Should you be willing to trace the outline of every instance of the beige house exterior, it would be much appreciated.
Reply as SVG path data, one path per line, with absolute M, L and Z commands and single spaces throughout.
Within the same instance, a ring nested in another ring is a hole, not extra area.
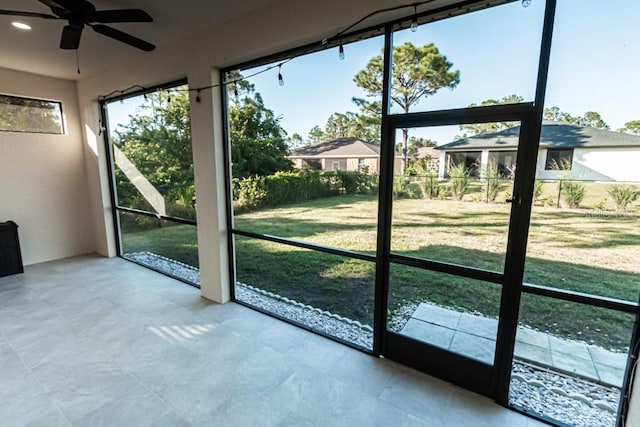
M 607 130 L 573 125 L 565 122 L 543 121 L 536 168 L 536 178 L 544 180 L 566 179 L 605 182 L 640 182 L 640 170 L 637 166 L 640 162 L 640 136 Z M 447 168 L 453 164 L 464 163 L 466 167 L 472 169 L 479 165 L 479 171 L 485 168 L 492 162 L 497 166 L 502 174 L 507 176 L 515 167 L 520 128 L 517 126 L 496 132 L 487 133 L 462 139 L 437 147 L 440 154 L 440 168 L 439 175 L 442 179 L 447 176 Z M 559 170 L 553 166 L 554 162 L 565 166 L 565 170 Z
M 380 167 L 380 146 L 369 143 L 361 139 L 353 137 L 344 137 L 309 145 L 292 150 L 288 157 L 297 169 L 310 168 L 315 170 L 338 171 L 361 171 L 365 170 L 371 173 L 379 173 Z M 393 163 L 395 170 L 400 170 L 401 156 L 397 152 Z

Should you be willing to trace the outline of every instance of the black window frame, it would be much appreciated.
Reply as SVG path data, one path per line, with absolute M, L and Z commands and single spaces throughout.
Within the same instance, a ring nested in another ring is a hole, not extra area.
M 125 99 L 144 95 L 161 90 L 169 90 L 181 86 L 188 85 L 188 80 L 185 78 L 173 81 L 130 92 L 124 95 L 116 95 L 105 97 L 99 99 L 100 110 L 101 130 L 104 140 L 109 183 L 111 207 L 117 256 L 175 279 L 197 288 L 201 288 L 199 284 L 189 281 L 182 277 L 171 274 L 165 271 L 148 266 L 123 256 L 121 229 L 119 214 L 123 213 L 148 217 L 155 218 L 159 220 L 197 227 L 197 220 L 183 218 L 172 216 L 157 214 L 159 213 L 119 205 L 117 195 L 115 172 L 115 161 L 112 148 L 112 142 L 109 136 L 109 120 L 107 108 L 107 104 Z
M 503 306 L 509 309 L 501 317 L 509 318 L 509 330 L 499 330 L 498 335 L 500 342 L 495 350 L 501 366 L 510 368 L 512 363 L 520 296 L 526 294 L 549 296 L 557 299 L 611 309 L 635 315 L 637 320 L 632 332 L 631 345 L 618 414 L 618 421 L 624 419 L 627 413 L 631 381 L 631 366 L 640 351 L 640 292 L 638 303 L 619 300 L 526 283 L 518 276 L 516 264 L 522 264 L 520 270 L 524 271 L 527 242 L 527 238 L 511 242 L 514 261 L 506 275 L 515 286 L 504 287 L 503 299 L 509 303 Z M 472 122 L 482 122 L 488 120 L 482 115 L 485 110 L 497 115 L 505 108 L 518 110 L 529 123 L 521 130 L 530 139 L 535 140 L 536 144 L 528 144 L 518 153 L 518 158 L 537 158 L 539 146 L 545 95 L 548 78 L 549 61 L 557 0 L 547 0 L 540 53 L 538 78 L 534 102 L 492 107 L 476 107 L 457 110 L 427 112 L 444 124 L 457 124 L 460 113 L 478 116 Z M 234 235 L 280 243 L 377 263 L 377 268 L 388 270 L 389 259 L 380 262 L 379 257 L 341 249 L 324 247 L 288 239 L 236 229 L 233 222 L 229 128 L 226 90 L 222 90 L 222 106 L 225 133 L 224 137 L 228 243 L 231 299 L 237 303 L 256 309 L 252 306 L 235 298 L 235 268 Z M 413 15 L 362 30 L 344 34 L 339 38 L 323 40 L 322 45 L 311 44 L 240 63 L 221 69 L 223 75 L 227 72 L 267 65 L 322 50 L 337 47 L 341 44 L 385 34 L 384 60 L 387 68 L 391 60 L 391 33 L 402 28 L 408 28 L 413 20 Z M 419 22 L 431 22 L 511 2 L 507 0 L 488 3 L 475 0 L 463 1 L 418 15 Z M 376 283 L 375 315 L 380 317 L 374 320 L 374 350 L 369 351 L 317 331 L 313 332 L 376 356 L 383 355 L 379 337 L 386 328 L 384 313 L 386 305 L 385 283 Z M 558 422 L 510 404 L 508 395 L 511 370 L 501 369 L 494 381 L 499 391 L 495 401 L 503 406 L 522 412 L 552 424 Z M 391 125 L 398 127 L 422 113 L 391 114 L 383 108 L 381 134 L 388 133 Z M 518 163 L 523 165 L 518 186 L 523 188 L 527 179 L 533 187 L 536 170 L 535 164 Z M 530 206 L 524 208 L 514 223 L 527 232 L 530 220 Z M 391 149 L 387 147 L 381 155 L 387 159 L 386 174 L 391 174 L 393 157 Z M 381 200 L 379 210 L 379 226 L 382 216 L 389 216 L 387 200 Z M 309 330 L 310 328 L 272 313 L 257 308 L 261 312 Z M 384 247 L 386 237 L 379 232 L 379 246 Z M 395 255 L 393 261 L 401 263 L 410 262 Z M 444 272 L 455 271 L 454 266 L 442 266 Z M 511 200 L 522 205 L 527 197 Z M 522 193 L 530 193 L 528 199 L 532 199 L 532 186 Z M 381 194 L 385 171 L 381 170 Z

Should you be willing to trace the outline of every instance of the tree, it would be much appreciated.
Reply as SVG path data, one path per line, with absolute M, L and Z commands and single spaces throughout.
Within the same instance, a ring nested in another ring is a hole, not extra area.
M 194 193 L 193 162 L 188 91 L 178 91 L 172 92 L 158 91 L 146 95 L 146 101 L 137 109 L 136 114 L 129 116 L 129 122 L 114 132 L 113 142 L 144 176 L 167 200 L 169 207 L 177 202 L 189 208 Z M 119 202 L 137 208 L 145 208 L 145 203 L 133 186 L 121 171 L 117 168 L 116 176 Z
M 312 144 L 313 143 L 319 142 L 325 139 L 325 134 L 321 127 L 317 125 L 310 130 L 310 131 L 308 135 L 309 140 Z
M 518 122 L 494 122 L 492 123 L 484 123 L 460 125 L 460 130 L 467 131 L 472 135 L 477 135 L 489 132 L 494 132 L 513 127 L 518 125 Z M 481 102 L 479 106 L 487 106 L 519 103 L 524 101 L 524 98 L 516 94 L 512 94 L 499 99 L 488 99 Z M 473 103 L 468 106 L 477 108 L 478 104 Z
M 234 100 L 229 106 L 229 122 L 232 162 L 232 175 L 236 178 L 243 178 L 256 175 L 269 175 L 279 171 L 285 171 L 292 169 L 292 162 L 287 158 L 288 150 L 286 142 L 286 133 L 279 123 L 279 118 L 269 109 L 265 105 L 259 93 L 255 92 L 253 85 L 242 84 L 241 75 L 236 76 L 237 86 L 228 83 L 229 98 Z
M 407 147 L 407 151 L 410 156 L 415 156 L 417 153 L 419 148 L 426 147 L 435 147 L 437 144 L 437 142 L 427 138 L 411 136 L 408 141 Z M 402 150 L 401 142 L 396 144 L 396 151 Z
M 423 98 L 433 95 L 439 90 L 446 87 L 453 89 L 460 83 L 460 71 L 451 71 L 453 64 L 447 61 L 446 56 L 442 55 L 434 44 L 427 44 L 421 47 L 417 47 L 408 42 L 402 45 L 394 47 L 393 52 L 392 83 L 391 100 L 401 108 L 404 113 L 408 113 L 411 107 L 417 103 Z M 370 60 L 365 69 L 358 72 L 354 78 L 355 83 L 364 90 L 369 98 L 380 99 L 383 87 L 383 55 L 378 55 Z M 408 129 L 402 129 L 402 156 L 401 171 L 404 175 L 407 162 L 408 152 Z M 364 101 L 361 107 L 373 109 L 371 105 L 367 106 Z
M 368 142 L 378 143 L 379 139 L 379 120 L 371 120 L 371 117 L 364 114 L 360 114 L 348 111 L 345 113 L 335 113 L 330 116 L 326 122 L 323 134 L 324 139 L 329 139 L 349 137 L 354 137 L 359 138 Z
M 301 135 L 297 133 L 293 133 L 290 137 L 287 138 L 287 144 L 289 149 L 294 149 L 305 145 L 305 143 Z
M 575 124 L 582 126 L 590 127 L 600 129 L 610 129 L 609 125 L 605 122 L 599 113 L 592 111 L 588 111 L 582 116 L 576 117 Z
M 610 128 L 598 112 L 592 111 L 588 111 L 582 116 L 573 116 L 566 112 L 562 111 L 559 107 L 553 106 L 544 110 L 543 117 L 545 120 L 565 122 L 570 124 L 601 129 L 608 129 Z
M 640 120 L 634 120 L 625 123 L 623 128 L 622 128 L 618 131 L 629 133 L 636 135 L 640 135 Z

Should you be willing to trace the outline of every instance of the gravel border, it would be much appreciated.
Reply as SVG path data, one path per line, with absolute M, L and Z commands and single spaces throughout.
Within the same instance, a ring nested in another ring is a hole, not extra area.
M 587 380 L 558 373 L 551 370 L 518 360 L 514 360 L 510 386 L 510 404 L 552 419 L 571 425 L 589 427 L 615 426 L 618 405 L 621 392 L 619 388 L 600 385 Z M 312 330 L 324 333 L 364 348 L 371 349 L 373 345 L 373 329 L 368 325 L 340 316 L 237 281 L 235 291 L 237 299 L 248 304 L 307 326 Z M 122 255 L 126 258 L 154 269 L 199 285 L 200 281 L 199 269 L 163 256 L 147 252 L 136 252 Z M 400 332 L 419 304 L 413 301 L 395 309 L 389 319 L 389 329 L 395 332 Z
M 236 281 L 236 298 L 241 301 L 307 326 L 313 330 L 327 334 L 367 349 L 373 349 L 373 329 L 369 326 L 353 320 L 284 297 Z

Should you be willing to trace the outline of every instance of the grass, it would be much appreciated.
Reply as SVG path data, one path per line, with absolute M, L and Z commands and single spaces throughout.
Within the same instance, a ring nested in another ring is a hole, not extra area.
M 636 262 L 640 237 L 636 216 L 594 216 L 590 210 L 534 206 L 530 230 L 525 282 L 533 283 L 632 301 L 638 301 L 640 265 Z M 371 325 L 374 293 L 375 264 L 249 238 L 237 237 L 236 242 L 237 280 Z M 394 253 L 461 264 L 501 272 L 504 267 L 510 205 L 502 203 L 415 199 L 401 199 L 394 202 L 392 249 Z M 373 196 L 340 196 L 238 215 L 234 218 L 236 228 L 373 254 L 376 248 L 377 201 Z M 631 315 L 526 294 L 523 298 L 520 322 L 557 335 L 585 340 L 610 348 L 622 349 L 628 346 L 632 323 Z M 391 266 L 389 306 L 392 311 L 408 303 L 428 300 L 462 310 L 480 312 L 489 316 L 497 316 L 500 298 L 500 285 L 401 266 Z M 176 226 L 125 235 L 125 250 L 150 250 L 185 262 L 185 252 L 197 252 L 194 227 Z

